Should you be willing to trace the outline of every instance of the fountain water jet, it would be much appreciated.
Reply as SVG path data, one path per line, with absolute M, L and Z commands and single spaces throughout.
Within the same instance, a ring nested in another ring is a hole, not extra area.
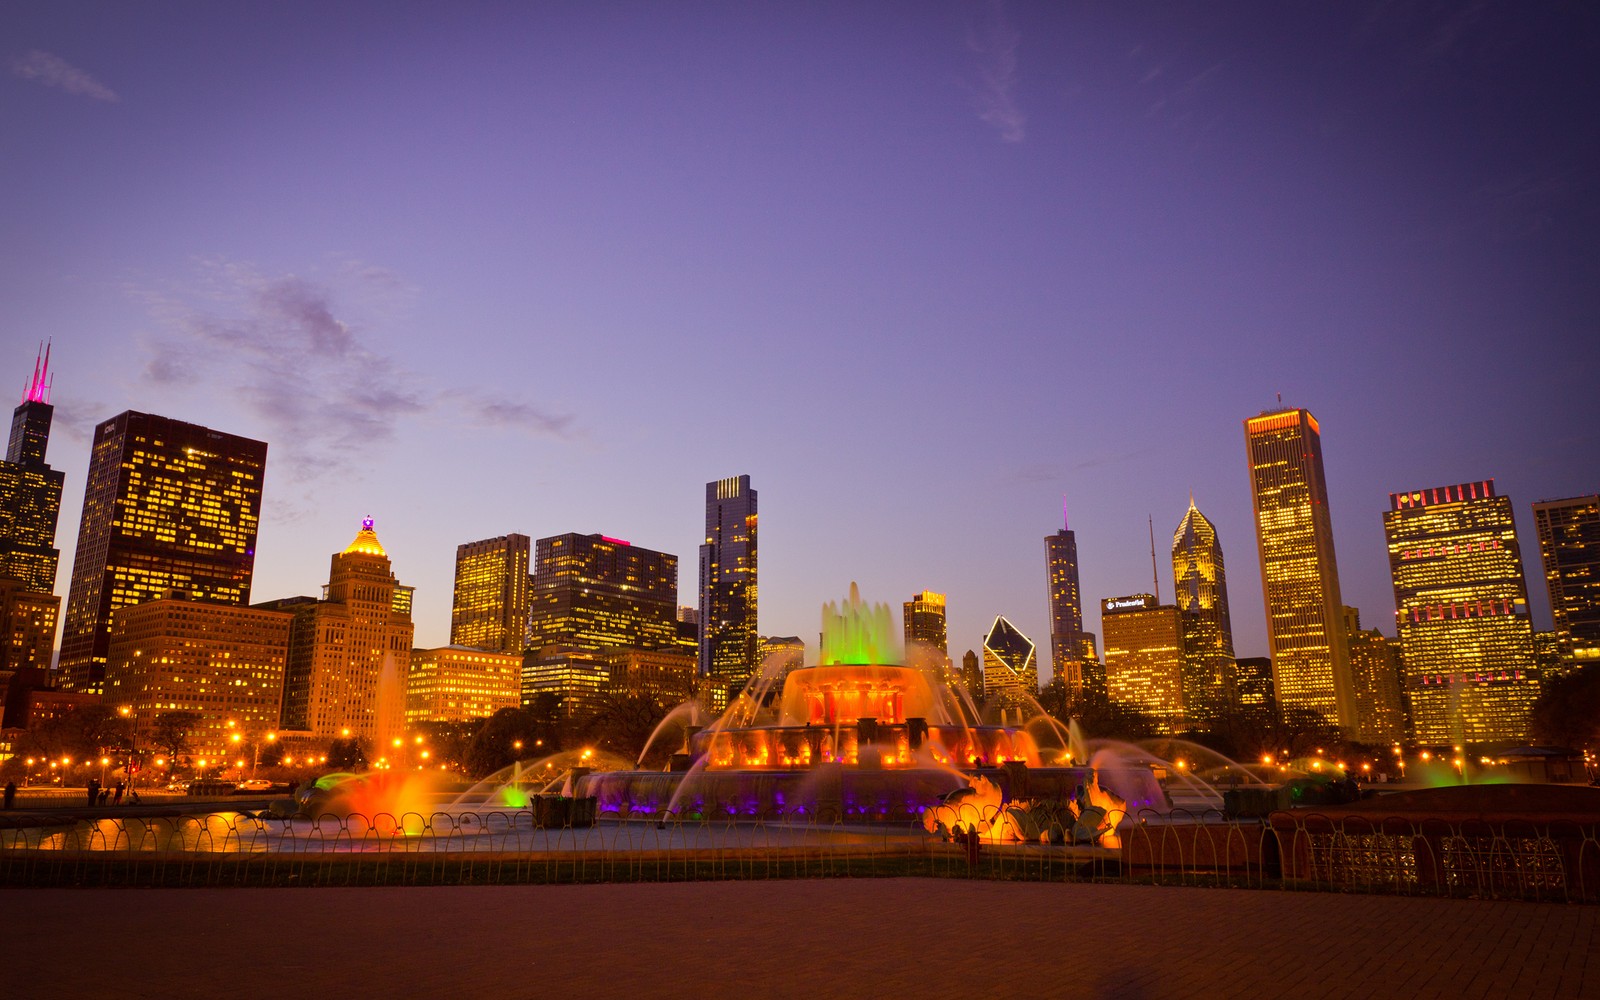
M 1001 790 L 1002 798 L 1042 797 L 1075 798 L 1082 788 L 1101 787 L 1140 808 L 1166 800 L 1147 766 L 1136 765 L 1095 772 L 1088 767 L 1056 767 L 1071 734 L 1054 719 L 1037 725 L 1059 749 L 1047 762 L 1028 727 L 980 723 L 973 705 L 944 680 L 927 655 L 902 656 L 888 605 L 865 605 L 853 583 L 847 601 L 824 606 L 822 641 L 817 663 L 784 673 L 769 660 L 718 720 L 686 740 L 687 769 L 668 772 L 629 771 L 586 775 L 576 783 L 580 794 L 596 796 L 600 815 L 660 818 L 755 817 L 861 821 L 920 820 L 927 810 L 980 777 Z

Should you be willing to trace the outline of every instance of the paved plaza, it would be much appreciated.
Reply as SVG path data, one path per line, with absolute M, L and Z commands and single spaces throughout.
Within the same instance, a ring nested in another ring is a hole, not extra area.
M 8 890 L 6 931 L 0 941 L 0 994 L 9 997 L 477 997 L 600 996 L 669 997 L 1167 997 L 1575 997 L 1600 995 L 1600 907 L 1274 891 L 920 879 L 821 880 L 419 888 Z

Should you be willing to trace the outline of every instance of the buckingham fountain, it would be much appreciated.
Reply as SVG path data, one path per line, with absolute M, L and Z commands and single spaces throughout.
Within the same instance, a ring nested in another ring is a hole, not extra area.
M 1110 832 L 1130 810 L 1165 807 L 1166 797 L 1148 764 L 1090 761 L 1070 745 L 1066 728 L 1048 718 L 1044 726 L 987 722 L 967 693 L 944 676 L 942 662 L 905 662 L 888 605 L 864 603 L 853 583 L 847 601 L 822 608 L 822 643 L 816 664 L 787 671 L 771 660 L 717 720 L 706 727 L 686 726 L 683 746 L 663 771 L 623 770 L 573 775 L 565 787 L 572 796 L 595 799 L 600 818 L 674 821 L 759 819 L 819 823 L 920 822 L 932 832 L 980 832 L 992 839 L 1045 839 L 1022 817 L 1028 803 L 1051 802 L 1100 809 L 1102 832 Z

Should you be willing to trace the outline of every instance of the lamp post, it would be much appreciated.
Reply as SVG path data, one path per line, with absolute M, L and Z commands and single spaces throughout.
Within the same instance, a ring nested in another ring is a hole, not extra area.
M 127 777 L 127 789 L 131 798 L 138 769 L 137 742 L 138 732 L 136 715 L 132 705 L 123 705 L 118 707 L 118 715 L 129 721 L 129 747 L 126 767 Z

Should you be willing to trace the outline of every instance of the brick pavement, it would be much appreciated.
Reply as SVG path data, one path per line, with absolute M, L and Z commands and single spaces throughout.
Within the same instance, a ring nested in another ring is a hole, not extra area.
M 1030 996 L 1155 998 L 1176 997 L 1600 997 L 1600 908 L 1546 904 L 1217 889 L 916 879 L 763 881 L 759 882 L 341 889 L 9 890 L 0 942 L 0 995 L 8 997 L 461 997 L 610 996 L 879 997 Z

